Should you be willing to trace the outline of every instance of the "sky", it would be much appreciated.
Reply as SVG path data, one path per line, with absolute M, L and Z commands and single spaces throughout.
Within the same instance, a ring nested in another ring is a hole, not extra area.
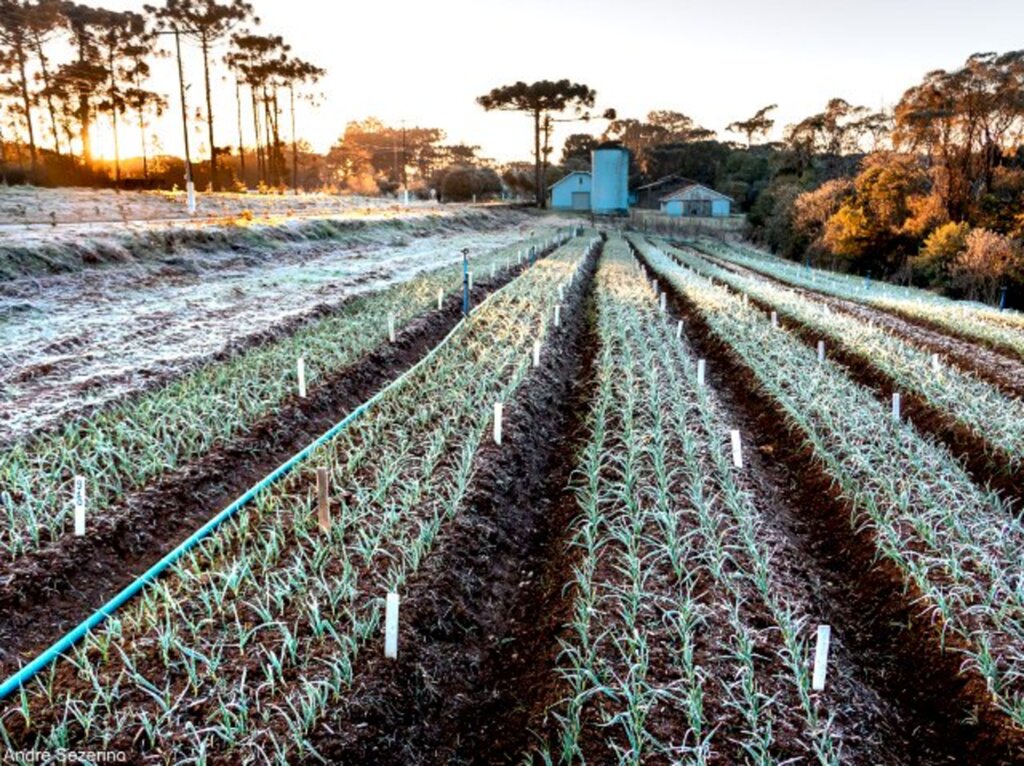
M 283 35 L 295 54 L 326 69 L 320 107 L 300 111 L 300 135 L 324 152 L 352 121 L 375 115 L 387 123 L 443 127 L 449 141 L 481 145 L 481 155 L 501 162 L 528 159 L 532 150 L 531 123 L 525 114 L 484 112 L 474 99 L 494 87 L 521 80 L 570 78 L 597 90 L 597 111 L 615 107 L 620 117 L 642 117 L 654 108 L 681 111 L 725 138 L 739 138 L 724 131 L 725 125 L 776 102 L 776 138 L 785 126 L 821 110 L 832 96 L 872 108 L 892 105 L 929 70 L 958 68 L 971 53 L 1024 48 L 1024 1 L 1020 0 L 816 0 L 731 0 L 727 3 L 689 0 L 518 0 L 511 2 L 456 0 L 368 2 L 309 0 L 252 0 L 262 21 L 258 31 Z M 154 66 L 154 86 L 171 96 L 171 107 L 159 129 L 164 151 L 181 153 L 180 111 L 173 60 L 167 58 Z M 238 142 L 233 84 L 224 79 L 215 83 L 217 144 Z M 186 43 L 185 64 L 190 112 L 202 104 L 202 71 L 198 52 Z M 601 132 L 604 122 L 559 124 L 553 143 L 558 151 L 569 132 Z M 111 8 L 141 10 L 144 2 L 133 0 L 85 0 Z M 100 134 L 96 151 L 110 155 L 111 140 Z M 136 153 L 135 137 L 128 130 L 123 153 Z M 207 144 L 197 135 L 200 156 Z

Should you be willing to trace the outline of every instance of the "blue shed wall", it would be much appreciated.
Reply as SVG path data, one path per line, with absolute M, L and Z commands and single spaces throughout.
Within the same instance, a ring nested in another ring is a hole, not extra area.
M 575 173 L 562 179 L 550 188 L 550 207 L 556 209 L 572 209 L 572 196 L 574 192 L 591 192 L 592 182 L 589 174 Z
M 712 208 L 711 212 L 713 217 L 722 217 L 729 216 L 731 211 L 731 203 L 727 200 L 712 200 Z

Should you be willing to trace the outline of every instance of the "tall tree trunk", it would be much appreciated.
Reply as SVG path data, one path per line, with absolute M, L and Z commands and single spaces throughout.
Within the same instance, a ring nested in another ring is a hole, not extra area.
M 37 170 L 37 155 L 31 109 L 31 99 L 29 91 L 26 69 L 26 58 L 24 45 L 20 40 L 16 47 L 21 91 L 30 147 L 31 169 L 34 176 Z
M 265 178 L 265 160 L 261 137 L 257 92 L 254 84 L 250 84 L 253 115 L 254 132 L 257 163 L 257 187 Z
M 115 65 L 113 49 L 111 48 L 108 55 L 108 63 L 110 71 L 110 82 L 111 112 L 115 157 L 115 186 L 119 191 L 121 178 L 120 167 L 119 137 L 117 116 L 118 106 L 118 98 Z
M 39 35 L 34 35 L 35 50 L 38 59 L 43 80 L 46 97 L 48 111 L 50 118 L 55 154 L 60 157 L 61 153 L 57 115 L 50 86 L 50 81 L 47 64 L 47 60 L 42 47 L 42 41 Z
M 210 147 L 210 183 L 213 191 L 219 191 L 220 187 L 217 169 L 216 145 L 214 138 L 214 120 L 210 80 L 209 53 L 209 44 L 205 33 L 201 39 L 201 44 L 204 68 L 205 91 L 207 110 L 208 136 Z
M 240 168 L 240 175 L 243 186 L 247 186 L 243 131 L 241 91 L 241 84 L 236 77 L 236 102 L 238 130 L 238 145 Z
M 82 146 L 82 155 L 84 164 L 89 168 L 92 164 L 92 155 L 90 131 L 91 123 L 91 107 L 88 95 L 80 92 L 79 97 L 78 117 L 80 125 L 80 139 Z
M 295 101 L 294 85 L 289 85 L 290 96 L 292 145 L 292 186 L 294 191 L 298 194 L 298 158 L 296 128 Z
M 264 130 L 267 177 L 267 183 L 271 185 L 276 185 L 277 181 L 276 172 L 276 159 L 272 137 L 272 120 L 270 112 L 270 101 L 265 85 L 263 91 L 264 121 Z
M 534 121 L 535 145 L 534 149 L 535 159 L 535 194 L 537 207 L 544 208 L 545 204 L 543 193 L 541 177 L 541 159 L 540 136 L 540 110 L 534 110 Z
M 273 92 L 273 131 L 275 158 L 278 170 L 278 183 L 282 185 L 285 183 L 286 175 L 285 159 L 283 153 L 279 127 L 280 111 L 276 86 Z
M 144 179 L 149 180 L 147 142 L 145 132 L 146 125 L 145 123 L 144 108 L 140 105 L 138 111 L 138 115 L 140 130 L 140 137 Z

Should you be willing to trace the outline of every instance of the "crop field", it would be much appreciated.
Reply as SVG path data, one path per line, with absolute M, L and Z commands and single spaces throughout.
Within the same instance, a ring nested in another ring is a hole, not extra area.
M 778 764 L 939 766 L 1024 763 L 1024 318 L 1019 314 L 787 263 L 741 243 L 656 237 L 604 223 L 469 208 L 441 215 L 415 209 L 306 247 L 199 246 L 196 233 L 160 256 L 61 262 L 47 272 L 10 270 L 0 285 L 0 684 L 0 750 L 19 754 L 71 750 L 138 764 Z

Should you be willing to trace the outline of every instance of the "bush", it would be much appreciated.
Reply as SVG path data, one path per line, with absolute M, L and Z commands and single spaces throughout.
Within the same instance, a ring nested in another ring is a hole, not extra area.
M 1008 237 L 983 228 L 977 228 L 967 235 L 964 248 L 953 261 L 950 269 L 954 286 L 963 289 L 969 299 L 993 303 L 998 295 L 1000 287 L 1008 281 L 1021 276 L 1024 268 L 1020 244 Z
M 469 201 L 475 197 L 479 200 L 492 195 L 500 195 L 502 188 L 500 179 L 495 171 L 489 168 L 477 168 L 457 166 L 447 171 L 444 175 L 441 186 L 442 196 L 445 201 Z
M 949 283 L 951 265 L 965 246 L 971 227 L 965 222 L 956 223 L 948 222 L 935 229 L 925 240 L 918 254 L 909 260 L 915 278 L 919 278 L 934 286 L 941 286 Z

